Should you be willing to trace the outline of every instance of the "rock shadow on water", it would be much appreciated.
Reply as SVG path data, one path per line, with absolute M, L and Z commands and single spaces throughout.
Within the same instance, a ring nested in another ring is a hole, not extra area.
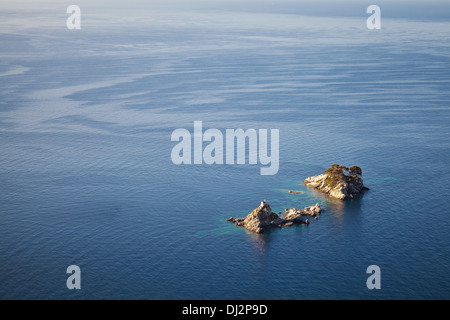
M 355 208 L 359 208 L 358 212 L 361 212 L 361 204 L 364 198 L 362 194 L 356 196 L 352 199 L 341 200 L 330 197 L 326 194 L 318 190 L 314 189 L 310 189 L 308 193 L 309 193 L 309 197 L 313 198 L 315 202 L 326 203 L 326 211 L 334 213 L 337 215 L 342 215 L 351 208 L 353 212 Z M 369 190 L 365 192 L 370 192 Z
M 257 233 L 252 231 L 246 230 L 245 231 L 248 236 L 252 244 L 260 253 L 265 254 L 270 246 L 270 244 L 273 239 L 273 230 L 268 230 L 267 232 L 263 233 Z
M 329 223 L 335 227 L 340 228 L 347 222 L 351 222 L 350 224 L 360 224 L 360 219 L 363 213 L 364 196 L 359 196 L 352 199 L 343 200 L 335 199 L 315 189 L 311 189 L 307 196 L 312 198 L 316 201 L 323 203 L 325 206 L 325 210 L 327 213 L 326 218 Z

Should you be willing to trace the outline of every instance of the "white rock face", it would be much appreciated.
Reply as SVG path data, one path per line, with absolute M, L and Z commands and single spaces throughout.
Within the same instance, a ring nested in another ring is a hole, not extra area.
M 242 223 L 245 228 L 252 231 L 259 233 L 263 232 L 264 228 L 275 226 L 284 222 L 276 213 L 272 212 L 270 206 L 267 204 L 263 204 L 254 210 L 246 217 Z
M 303 209 L 300 209 L 290 208 L 286 214 L 284 215 L 284 219 L 288 220 L 292 220 L 296 221 L 300 219 L 301 221 L 301 217 L 306 215 L 307 216 L 315 217 L 319 215 L 322 211 L 319 204 L 315 204 L 317 205 L 307 207 Z
M 363 185 L 362 181 L 349 184 L 345 181 L 335 181 L 331 183 L 329 178 L 331 178 L 326 174 L 322 174 L 315 176 L 309 177 L 304 180 L 306 186 L 314 188 L 320 191 L 328 194 L 332 197 L 343 200 L 350 199 L 357 195 L 362 194 L 365 190 L 369 190 Z

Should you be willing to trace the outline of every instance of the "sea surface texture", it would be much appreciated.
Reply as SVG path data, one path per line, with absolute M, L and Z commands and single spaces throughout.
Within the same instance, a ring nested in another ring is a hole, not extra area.
M 294 12 L 227 8 L 176 6 L 149 4 L 126 8 L 80 1 L 81 30 L 67 29 L 67 6 L 59 1 L 30 7 L 7 1 L 0 13 L 0 299 L 448 299 L 450 295 L 450 169 L 450 22 L 446 20 L 406 20 L 383 16 L 381 30 L 368 30 L 364 5 L 359 16 L 315 16 Z M 183 127 L 193 133 L 194 121 L 202 121 L 203 129 L 280 129 L 280 163 L 277 175 L 260 175 L 261 165 L 175 165 L 171 159 L 173 130 Z M 225 221 L 229 217 L 245 217 L 265 199 L 276 213 L 290 207 L 301 208 L 319 203 L 325 211 L 307 226 L 299 225 L 256 235 Z M 361 199 L 342 202 L 301 185 L 304 178 L 324 172 L 332 163 L 361 166 L 365 183 L 370 189 Z M 81 267 L 81 290 L 68 290 L 66 269 L 72 264 Z M 369 290 L 366 285 L 370 264 L 381 268 L 381 290 Z M 303 191 L 299 194 L 288 194 L 287 190 Z

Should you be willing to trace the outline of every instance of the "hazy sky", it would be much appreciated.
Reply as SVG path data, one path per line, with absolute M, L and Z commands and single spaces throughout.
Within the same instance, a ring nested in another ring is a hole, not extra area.
M 41 1 L 29 0 L 0 0 L 0 9 L 33 9 L 37 7 L 50 10 L 68 6 L 72 4 L 101 7 L 108 9 L 115 7 L 122 7 L 128 9 L 137 9 L 151 12 L 153 7 L 160 7 L 170 10 L 186 10 L 190 9 L 203 10 L 226 10 L 250 12 L 258 12 L 287 13 L 318 16 L 347 16 L 356 17 L 361 15 L 369 5 L 375 4 L 381 7 L 383 18 L 402 18 L 418 20 L 445 20 L 450 21 L 450 1 L 446 0 L 336 0 L 316 0 L 312 1 L 300 0 L 146 0 L 99 0 L 95 1 L 79 0 L 45 0 Z

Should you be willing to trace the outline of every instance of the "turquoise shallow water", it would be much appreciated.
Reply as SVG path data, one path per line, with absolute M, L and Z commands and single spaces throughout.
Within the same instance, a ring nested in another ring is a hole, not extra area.
M 298 15 L 256 14 L 222 11 L 158 12 L 151 18 L 133 12 L 110 24 L 109 14 L 92 8 L 80 32 L 70 32 L 53 20 L 64 19 L 65 12 L 44 11 L 37 29 L 20 23 L 21 11 L 1 15 L 0 48 L 0 299 L 226 299 L 444 299 L 449 297 L 450 245 L 448 214 L 450 137 L 450 60 L 449 23 L 408 23 L 387 18 L 378 34 L 365 29 L 364 19 L 303 17 Z M 276 176 L 260 176 L 260 165 L 195 165 L 175 166 L 171 161 L 171 132 L 179 127 L 193 130 L 194 120 L 202 120 L 204 128 L 280 129 L 280 170 Z M 308 226 L 298 226 L 256 235 L 225 222 L 226 217 L 245 217 L 265 198 L 276 212 L 289 207 L 301 208 L 319 203 L 326 211 Z M 303 178 L 323 172 L 332 162 L 349 166 L 360 165 L 368 192 L 360 199 L 341 203 L 302 185 Z M 74 263 L 82 269 L 82 291 L 74 292 L 66 289 L 66 268 Z M 381 267 L 382 290 L 371 291 L 366 288 L 367 267 L 374 264 Z M 297 195 L 286 194 L 288 189 L 304 191 Z

